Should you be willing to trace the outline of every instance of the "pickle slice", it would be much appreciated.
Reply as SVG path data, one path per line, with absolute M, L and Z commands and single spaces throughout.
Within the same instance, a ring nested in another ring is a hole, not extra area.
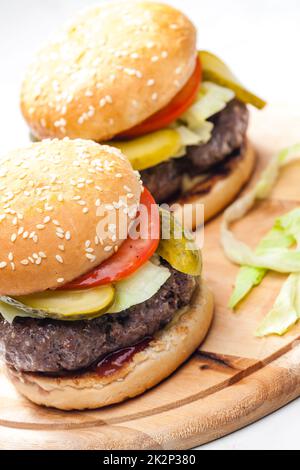
M 161 230 L 161 238 L 156 253 L 164 259 L 175 269 L 183 273 L 195 276 L 200 276 L 202 269 L 202 260 L 200 251 L 196 246 L 192 234 L 182 227 L 180 223 L 172 213 L 164 209 L 160 208 Z
M 179 133 L 174 129 L 170 129 L 166 128 L 128 141 L 122 141 L 110 142 L 109 144 L 120 149 L 128 158 L 135 170 L 142 170 L 154 166 L 175 156 L 181 148 L 181 139 Z
M 199 55 L 202 65 L 202 79 L 205 80 L 211 81 L 222 86 L 228 87 L 230 89 L 235 92 L 236 97 L 241 101 L 247 104 L 250 104 L 254 106 L 259 109 L 262 109 L 266 104 L 266 102 L 246 89 L 239 81 L 224 62 L 215 55 L 207 51 L 199 51 Z
M 35 317 L 47 318 L 51 318 L 59 320 L 81 320 L 95 318 L 106 312 L 113 303 L 115 296 L 115 290 L 112 285 L 106 285 L 88 289 L 62 291 L 64 290 L 45 291 L 40 293 L 17 297 L 13 299 L 15 307 L 30 313 Z

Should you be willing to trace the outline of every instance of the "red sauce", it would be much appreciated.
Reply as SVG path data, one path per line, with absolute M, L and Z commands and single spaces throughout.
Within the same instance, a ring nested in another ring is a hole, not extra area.
M 132 359 L 134 355 L 144 350 L 148 346 L 152 339 L 151 337 L 147 337 L 135 345 L 120 349 L 114 352 L 107 355 L 99 361 L 97 365 L 95 366 L 94 371 L 100 375 L 104 376 L 108 376 L 113 374 L 119 370 Z

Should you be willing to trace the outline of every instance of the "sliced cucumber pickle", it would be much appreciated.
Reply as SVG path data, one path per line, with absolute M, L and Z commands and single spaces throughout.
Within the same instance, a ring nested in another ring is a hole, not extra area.
M 43 318 L 47 317 L 59 320 L 81 320 L 95 318 L 106 312 L 113 303 L 115 298 L 115 288 L 111 285 L 106 285 L 88 289 L 63 291 L 63 290 L 46 291 L 41 293 L 17 297 L 15 298 L 18 308 L 22 309 L 22 305 L 26 306 L 26 311 L 31 308 L 34 316 Z
M 201 252 L 196 246 L 191 234 L 188 235 L 174 215 L 170 212 L 161 208 L 160 207 L 161 229 L 161 239 L 156 253 L 164 259 L 175 269 L 183 273 L 195 276 L 201 276 L 202 264 Z
M 211 81 L 217 84 L 228 88 L 235 92 L 236 97 L 241 101 L 252 105 L 261 110 L 266 104 L 266 102 L 246 89 L 239 81 L 224 62 L 217 56 L 207 51 L 198 51 L 202 66 L 202 79 L 205 80 Z
M 174 129 L 167 129 L 167 128 L 127 141 L 122 141 L 110 142 L 110 145 L 117 147 L 127 156 L 135 170 L 142 170 L 154 166 L 175 156 L 181 148 L 181 141 L 180 134 Z

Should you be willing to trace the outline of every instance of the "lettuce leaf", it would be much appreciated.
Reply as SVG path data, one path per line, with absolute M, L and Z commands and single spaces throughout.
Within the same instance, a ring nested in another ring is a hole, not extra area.
M 28 313 L 25 312 L 19 309 L 12 305 L 10 305 L 1 301 L 0 302 L 0 312 L 2 316 L 5 320 L 11 324 L 16 317 L 29 317 Z
M 201 85 L 197 100 L 184 114 L 180 116 L 180 120 L 186 123 L 190 129 L 197 129 L 205 121 L 212 116 L 225 108 L 226 104 L 234 98 L 235 94 L 232 90 L 208 81 L 204 81 Z
M 287 332 L 287 330 L 297 322 L 300 317 L 300 312 L 298 307 L 299 303 L 299 299 L 297 302 L 297 297 L 299 297 L 300 279 L 300 274 L 291 274 L 284 284 L 275 302 L 273 307 L 263 320 L 256 331 L 256 336 L 260 337 L 272 334 L 282 335 Z
M 242 266 L 237 276 L 234 290 L 230 298 L 228 307 L 234 309 L 245 296 L 249 294 L 253 287 L 257 286 L 261 283 L 267 272 L 267 269 L 258 267 Z M 278 220 L 272 229 L 260 242 L 256 250 L 256 254 L 262 254 L 270 249 L 292 246 L 295 241 L 293 236 L 285 232 Z
M 148 261 L 132 275 L 125 279 L 120 281 L 115 284 L 116 292 L 115 302 L 114 303 L 107 313 L 116 313 L 131 307 L 131 306 L 139 304 L 147 300 L 153 296 L 167 280 L 171 274 L 167 267 L 158 266 L 150 261 Z
M 300 272 L 300 249 L 289 250 L 285 247 L 270 247 L 262 253 L 255 252 L 247 245 L 243 242 L 237 239 L 230 228 L 231 224 L 245 216 L 250 209 L 254 206 L 257 200 L 264 199 L 268 196 L 276 182 L 280 169 L 289 163 L 300 159 L 300 143 L 285 149 L 273 158 L 271 162 L 263 173 L 260 179 L 254 188 L 232 204 L 224 213 L 221 229 L 221 242 L 225 255 L 233 262 L 240 265 L 245 265 L 273 270 L 279 272 L 285 273 Z
M 227 88 L 215 84 L 207 81 L 202 83 L 201 87 L 196 100 L 193 105 L 188 108 L 172 126 L 179 134 L 181 138 L 182 146 L 178 153 L 172 156 L 172 158 L 180 157 L 186 154 L 186 147 L 192 145 L 198 145 L 207 143 L 210 140 L 213 127 L 213 123 L 206 120 L 226 107 L 226 104 L 234 98 L 234 92 Z
M 230 228 L 232 223 L 242 218 L 255 204 L 257 200 L 267 198 L 276 182 L 281 168 L 295 161 L 300 160 L 300 144 L 298 143 L 283 150 L 272 159 L 254 188 L 232 204 L 224 213 L 221 229 L 221 243 L 226 256 L 232 261 L 243 266 L 238 276 L 235 288 L 230 300 L 230 306 L 235 307 L 240 300 L 251 290 L 254 285 L 258 285 L 262 280 L 268 269 L 278 272 L 291 274 L 283 286 L 271 310 L 262 322 L 255 335 L 262 336 L 273 334 L 282 335 L 299 320 L 300 316 L 300 211 L 299 207 L 276 219 L 273 229 L 261 242 L 254 253 L 246 244 L 236 238 Z M 296 250 L 287 248 L 296 243 Z

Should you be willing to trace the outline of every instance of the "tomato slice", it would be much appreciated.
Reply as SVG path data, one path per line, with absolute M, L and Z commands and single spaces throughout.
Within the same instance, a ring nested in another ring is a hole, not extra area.
M 59 288 L 64 290 L 89 288 L 114 282 L 127 277 L 134 272 L 150 258 L 156 250 L 159 242 L 159 234 L 160 226 L 158 206 L 156 204 L 154 199 L 148 190 L 145 187 L 139 203 L 145 207 L 145 211 L 140 210 L 138 220 L 142 227 L 146 226 L 146 229 L 143 229 L 143 238 L 134 239 L 129 237 L 122 244 L 117 252 L 90 272 Z
M 191 106 L 195 100 L 200 86 L 202 73 L 202 66 L 199 57 L 197 56 L 195 69 L 192 75 L 186 84 L 172 100 L 165 107 L 154 114 L 140 124 L 130 129 L 125 131 L 117 137 L 126 138 L 135 137 L 141 135 L 146 134 L 165 127 L 175 120 Z

